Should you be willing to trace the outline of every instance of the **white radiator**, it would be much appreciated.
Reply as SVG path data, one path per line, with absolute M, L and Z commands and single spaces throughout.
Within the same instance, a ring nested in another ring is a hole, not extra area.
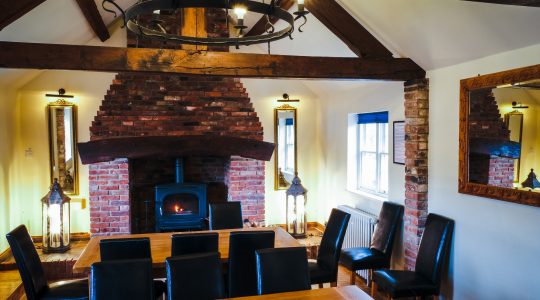
M 361 210 L 350 207 L 351 206 L 342 205 L 337 208 L 352 215 L 351 216 L 344 240 L 342 248 L 363 247 L 370 247 L 372 237 L 377 220 L 377 216 Z M 361 270 L 356 273 L 367 281 L 368 281 L 368 270 Z

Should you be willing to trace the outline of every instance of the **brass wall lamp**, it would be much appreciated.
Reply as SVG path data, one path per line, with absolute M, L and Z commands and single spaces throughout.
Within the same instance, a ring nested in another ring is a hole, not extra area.
M 278 99 L 277 102 L 300 102 L 300 100 L 298 99 L 290 99 L 290 96 L 286 93 L 285 93 L 282 95 L 283 99 Z

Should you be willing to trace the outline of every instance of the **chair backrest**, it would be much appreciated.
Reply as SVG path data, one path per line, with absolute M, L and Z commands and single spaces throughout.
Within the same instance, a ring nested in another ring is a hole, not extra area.
M 210 230 L 229 229 L 234 229 L 243 228 L 242 212 L 241 203 L 239 202 L 228 202 L 224 203 L 210 204 L 209 207 L 209 222 Z
M 332 271 L 333 277 L 337 277 L 338 263 L 341 250 L 348 223 L 351 215 L 338 209 L 334 208 L 332 211 L 324 233 L 321 242 L 317 258 L 317 264 L 325 270 Z
M 166 260 L 167 276 L 167 296 L 169 300 L 188 300 L 192 299 L 209 300 L 224 298 L 224 287 L 222 273 L 222 266 L 219 253 L 215 252 L 211 253 L 204 253 L 185 255 L 173 257 Z
M 119 260 L 93 263 L 91 267 L 90 282 L 90 299 L 95 300 L 119 300 L 123 299 L 138 300 L 146 300 L 155 299 L 152 267 L 152 263 L 150 259 L 136 259 L 134 260 Z
M 385 201 L 382 206 L 372 240 L 370 248 L 375 249 L 381 252 L 389 259 L 391 257 L 396 233 L 401 223 L 402 223 L 404 208 L 403 206 L 392 202 Z
M 27 299 L 32 300 L 37 299 L 39 294 L 44 290 L 47 289 L 47 282 L 45 277 L 44 270 L 39 257 L 32 240 L 25 226 L 20 224 L 19 226 L 7 234 L 6 236 L 17 265 L 24 287 Z
M 100 249 L 101 261 L 125 260 L 140 259 L 151 259 L 151 249 L 150 242 L 149 238 L 124 238 L 122 239 L 104 239 L 100 241 Z
M 454 221 L 445 217 L 435 214 L 429 214 L 426 221 L 426 225 L 424 231 L 420 244 L 419 251 L 417 257 L 415 271 L 430 279 L 435 284 L 439 286 L 442 272 L 442 268 L 449 254 L 451 241 L 454 227 Z
M 172 236 L 172 240 L 171 255 L 175 256 L 191 254 L 213 252 L 218 252 L 218 244 L 219 234 L 214 232 L 208 233 L 196 233 L 176 234 Z
M 256 259 L 258 290 L 259 295 L 312 289 L 311 288 L 307 256 L 307 252 L 305 247 L 292 247 L 288 248 L 276 248 L 256 250 Z
M 257 277 L 255 257 L 255 251 L 260 249 L 273 248 L 275 240 L 275 231 L 245 231 L 243 232 L 231 232 L 230 236 L 229 251 L 228 280 L 228 285 L 229 297 L 236 297 L 257 295 Z

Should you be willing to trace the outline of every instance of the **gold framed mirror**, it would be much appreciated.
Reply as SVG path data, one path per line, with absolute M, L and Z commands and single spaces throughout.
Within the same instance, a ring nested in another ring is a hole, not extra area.
M 540 135 L 538 129 L 540 125 L 540 65 L 528 67 L 475 77 L 461 80 L 459 134 L 459 172 L 458 191 L 462 193 L 540 207 L 540 185 L 534 173 L 540 172 Z
M 297 109 L 287 104 L 285 104 L 274 109 L 275 157 L 275 189 L 280 190 L 287 189 L 290 185 L 297 171 Z
M 50 159 L 50 179 L 52 184 L 55 178 L 57 178 L 65 194 L 72 195 L 77 195 L 79 191 L 78 164 L 78 157 L 76 144 L 77 140 L 77 110 L 74 104 L 60 98 L 59 100 L 48 104 L 47 111 L 48 128 Z

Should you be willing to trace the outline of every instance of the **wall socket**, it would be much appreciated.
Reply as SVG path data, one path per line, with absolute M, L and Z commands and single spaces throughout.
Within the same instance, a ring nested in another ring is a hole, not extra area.
M 32 158 L 33 156 L 33 149 L 29 147 L 30 148 L 25 149 L 25 157 L 28 158 Z

